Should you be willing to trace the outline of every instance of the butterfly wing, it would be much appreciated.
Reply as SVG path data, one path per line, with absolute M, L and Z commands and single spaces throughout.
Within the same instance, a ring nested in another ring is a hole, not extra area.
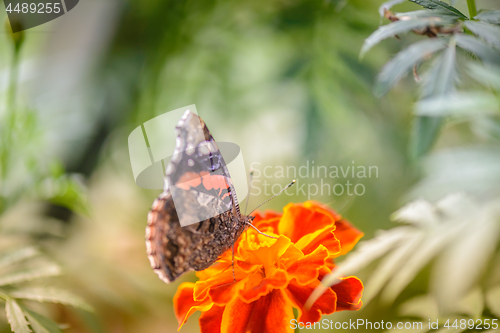
M 166 183 L 164 192 L 154 203 L 148 215 L 148 225 L 146 229 L 146 246 L 151 265 L 160 278 L 168 284 L 184 273 L 191 270 L 202 270 L 210 266 L 224 251 L 228 250 L 244 230 L 247 217 L 241 217 L 236 196 L 227 167 L 214 139 L 203 121 L 196 115 L 187 111 L 176 126 L 177 136 L 176 148 L 166 171 Z

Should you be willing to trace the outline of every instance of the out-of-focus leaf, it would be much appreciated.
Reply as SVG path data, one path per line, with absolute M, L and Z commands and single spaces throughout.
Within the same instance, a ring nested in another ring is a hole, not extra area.
M 456 42 L 454 38 L 451 38 L 445 52 L 438 57 L 433 65 L 426 74 L 423 81 L 422 90 L 423 98 L 428 98 L 433 96 L 437 96 L 450 93 L 455 89 L 455 84 L 457 76 L 456 67 Z M 410 149 L 411 155 L 414 159 L 418 159 L 429 151 L 434 143 L 439 133 L 443 120 L 439 117 L 420 116 L 415 119 L 410 144 Z
M 426 27 L 434 22 L 431 20 L 399 20 L 386 25 L 380 27 L 366 39 L 362 47 L 360 54 L 361 58 L 375 45 L 385 39 L 404 33 L 408 32 L 415 29 L 420 29 Z
M 0 286 L 10 285 L 29 281 L 41 278 L 60 275 L 61 271 L 60 267 L 54 264 L 45 266 L 20 272 L 17 272 L 6 275 L 0 277 Z
M 407 317 L 415 317 L 434 320 L 439 318 L 439 309 L 437 303 L 434 298 L 430 295 L 422 295 L 410 299 L 404 302 L 400 307 L 398 312 L 400 316 Z
M 427 201 L 423 200 L 417 200 L 407 204 L 403 207 L 398 210 L 391 215 L 391 220 L 398 222 L 409 223 L 418 226 L 423 227 L 435 225 L 438 223 L 438 217 L 436 213 L 435 207 Z
M 480 40 L 472 36 L 468 35 L 461 34 L 457 34 L 455 37 L 457 42 L 457 45 L 461 48 L 466 50 L 474 54 L 484 61 L 489 63 L 496 64 L 500 64 L 500 54 L 496 51 L 484 43 Z
M 430 10 L 425 9 L 421 10 L 413 11 L 409 12 L 395 13 L 394 15 L 401 20 L 406 20 L 420 18 L 432 18 L 435 22 L 439 22 L 441 24 L 450 24 L 456 22 L 458 19 L 458 17 L 449 13 L 448 11 L 436 10 Z
M 331 286 L 339 282 L 340 277 L 352 274 L 357 271 L 363 268 L 367 265 L 385 254 L 401 242 L 411 237 L 411 233 L 413 232 L 413 228 L 409 227 L 401 227 L 382 232 L 371 240 L 360 243 L 358 250 L 349 254 L 347 258 L 340 263 L 333 272 L 324 277 L 321 284 L 316 288 L 310 296 L 305 305 L 306 307 L 310 306 Z
M 490 311 L 498 317 L 500 318 L 500 286 L 498 286 L 488 291 L 487 292 L 485 296 L 486 296 L 486 303 Z
M 467 21 L 463 24 L 465 24 L 467 28 L 475 34 L 481 37 L 490 43 L 499 48 L 500 48 L 500 27 L 492 25 L 487 23 L 472 21 Z
M 451 232 L 442 226 L 437 228 L 437 230 L 432 233 L 426 234 L 419 250 L 414 252 L 399 268 L 396 274 L 394 274 L 384 290 L 382 296 L 382 301 L 388 304 L 393 302 L 397 297 L 413 280 L 420 270 L 422 270 L 449 242 L 456 232 L 455 230 Z
M 424 59 L 429 57 L 436 52 L 445 48 L 446 44 L 442 40 L 436 39 L 431 39 L 418 42 L 410 46 L 406 49 L 400 52 L 384 66 L 377 78 L 377 83 L 375 89 L 376 95 L 381 96 L 387 93 L 393 86 L 396 83 L 417 64 Z
M 430 200 L 437 200 L 449 193 L 466 192 L 472 195 L 483 195 L 487 193 L 490 195 L 500 195 L 500 190 L 497 185 L 500 181 L 500 150 L 495 147 L 473 146 L 466 148 L 460 148 L 448 149 L 432 155 L 427 158 L 424 162 L 424 167 L 425 177 L 418 183 L 414 187 L 408 196 L 409 201 L 424 197 Z
M 476 16 L 475 15 L 475 19 L 485 22 L 493 24 L 500 24 L 500 10 L 496 10 L 492 11 L 486 11 L 481 13 Z
M 468 16 L 466 16 L 457 9 L 454 7 L 442 1 L 438 0 L 408 0 L 429 9 L 440 9 L 446 11 L 466 20 Z
M 500 107 L 497 98 L 492 94 L 480 92 L 465 92 L 458 94 L 459 93 L 438 96 L 419 101 L 416 105 L 415 110 L 415 114 L 421 116 L 441 117 L 446 116 L 471 116 L 489 114 L 493 114 L 498 111 Z
M 379 13 L 381 17 L 384 17 L 384 14 L 386 10 L 389 10 L 394 6 L 401 3 L 406 2 L 406 0 L 393 0 L 383 3 L 379 8 Z
M 39 255 L 40 253 L 36 248 L 32 247 L 27 247 L 5 255 L 0 258 L 0 270 L 6 268 L 19 262 Z
M 18 333 L 28 333 L 32 332 L 29 327 L 25 316 L 21 308 L 18 303 L 14 300 L 10 298 L 6 300 L 6 313 L 7 319 L 10 325 L 13 332 Z
M 479 82 L 485 85 L 490 86 L 494 89 L 500 91 L 500 66 L 483 65 L 472 62 L 467 64 L 468 74 Z
M 40 302 L 48 302 L 59 303 L 69 305 L 89 311 L 92 311 L 92 308 L 84 301 L 80 298 L 64 290 L 53 288 L 30 288 L 26 289 L 17 289 L 9 294 L 14 298 L 27 299 Z
M 438 135 L 441 128 L 442 122 L 442 118 L 436 117 L 419 116 L 414 119 L 412 134 L 410 142 L 410 151 L 412 158 L 417 159 L 426 154 L 430 150 L 436 139 Z
M 63 332 L 56 323 L 49 319 L 35 312 L 31 311 L 25 308 L 24 311 L 31 327 L 35 333 L 63 333 Z
M 485 301 L 482 290 L 480 288 L 476 288 L 470 292 L 459 302 L 458 307 L 458 312 L 463 313 L 474 319 L 478 319 L 481 318 L 484 309 L 484 305 Z
M 416 235 L 394 250 L 384 258 L 375 271 L 371 274 L 369 279 L 365 286 L 365 290 L 363 294 L 363 303 L 365 306 L 378 294 L 381 289 L 387 282 L 389 278 L 395 274 L 410 255 L 416 251 L 423 240 L 423 233 L 421 233 L 421 238 Z
M 422 98 L 430 98 L 428 97 L 447 94 L 455 90 L 455 84 L 457 80 L 456 48 L 456 38 L 451 38 L 445 51 L 437 58 L 435 62 L 426 74 L 423 80 L 423 85 Z
M 459 234 L 453 242 L 451 246 L 447 247 L 443 254 L 439 256 L 433 270 L 432 289 L 436 296 L 441 309 L 445 312 L 459 310 L 462 295 L 466 295 L 483 271 L 487 263 L 496 247 L 500 234 L 500 226 L 497 222 L 497 216 L 492 215 L 492 211 L 485 208 L 476 211 L 476 215 L 473 219 L 469 220 L 473 227 L 468 228 L 466 232 Z M 462 265 L 463 262 L 467 262 L 467 265 Z
M 39 195 L 53 203 L 67 208 L 77 213 L 88 216 L 90 213 L 90 208 L 85 196 L 85 189 L 81 182 L 74 176 L 63 175 L 63 176 L 56 178 L 47 178 L 39 185 Z

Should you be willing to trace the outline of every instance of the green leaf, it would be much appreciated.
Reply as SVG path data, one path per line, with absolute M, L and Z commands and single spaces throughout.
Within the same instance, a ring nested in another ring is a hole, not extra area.
M 445 48 L 446 44 L 440 39 L 430 39 L 428 40 L 424 40 L 411 45 L 406 49 L 400 52 L 384 66 L 377 78 L 377 83 L 375 89 L 375 93 L 377 96 L 381 96 L 385 94 L 410 70 L 417 64 L 424 59 L 431 56 L 434 53 Z
M 0 286 L 10 285 L 29 281 L 34 280 L 39 278 L 43 278 L 52 276 L 56 276 L 61 274 L 61 270 L 59 266 L 53 264 L 51 265 L 45 266 L 20 272 L 11 273 L 11 274 L 0 277 Z
M 413 124 L 412 135 L 410 139 L 410 153 L 413 159 L 417 159 L 421 157 L 427 153 L 431 148 L 435 141 L 438 135 L 442 125 L 442 119 L 438 117 L 419 116 L 415 119 Z
M 474 17 L 476 19 L 485 22 L 493 24 L 500 24 L 500 10 L 495 10 L 493 11 L 486 11 L 481 13 Z
M 440 9 L 446 11 L 459 17 L 464 19 L 468 19 L 468 17 L 466 16 L 457 9 L 454 7 L 442 1 L 438 0 L 408 0 L 429 9 Z
M 87 304 L 80 298 L 64 290 L 59 289 L 55 288 L 28 288 L 24 289 L 19 289 L 14 291 L 10 293 L 10 296 L 14 298 L 25 299 L 41 302 L 50 302 L 63 304 L 72 306 L 83 309 L 87 311 L 92 311 L 92 308 Z
M 384 17 L 385 11 L 388 10 L 394 6 L 401 3 L 406 2 L 406 0 L 392 0 L 384 3 L 379 7 L 379 13 L 381 17 Z
M 426 74 L 422 85 L 423 89 L 422 94 L 424 98 L 448 94 L 454 90 L 454 84 L 456 80 L 456 54 L 455 39 L 452 38 L 445 52 L 443 52 Z M 431 148 L 438 136 L 442 123 L 442 119 L 438 117 L 419 116 L 415 120 L 413 126 L 413 132 L 410 141 L 410 153 L 413 158 L 417 159 L 427 153 Z
M 400 34 L 416 29 L 420 29 L 425 27 L 429 25 L 432 21 L 416 20 L 400 20 L 380 27 L 366 39 L 363 45 L 360 54 L 361 59 L 366 53 L 369 50 L 375 45 L 383 40 L 394 36 Z
M 463 92 L 459 94 L 442 95 L 419 101 L 416 105 L 415 110 L 415 114 L 422 116 L 440 117 L 449 116 L 470 116 L 482 114 L 491 114 L 498 112 L 499 104 L 494 95 L 482 92 Z
M 40 253 L 36 248 L 32 247 L 27 247 L 13 252 L 0 257 L 0 270 L 8 267 L 18 263 L 21 261 L 34 257 L 39 255 Z
M 468 69 L 468 74 L 476 80 L 481 83 L 487 86 L 490 86 L 494 89 L 500 91 L 500 66 L 489 66 L 471 62 L 467 65 Z
M 447 94 L 454 91 L 457 78 L 456 49 L 456 38 L 451 38 L 447 48 L 436 60 L 434 64 L 427 72 L 423 80 L 422 88 L 423 86 L 422 97 L 427 98 L 433 96 Z
M 57 324 L 48 318 L 37 313 L 24 308 L 24 311 L 31 327 L 35 333 L 63 333 Z
M 28 333 L 32 332 L 29 327 L 25 316 L 21 308 L 18 303 L 14 300 L 9 298 L 6 302 L 6 313 L 7 319 L 10 325 L 13 332 L 18 333 Z
M 421 10 L 399 13 L 395 13 L 395 16 L 401 20 L 406 20 L 420 18 L 430 18 L 434 19 L 434 21 L 438 22 L 442 25 L 447 24 L 452 24 L 458 20 L 457 16 L 449 13 L 449 11 L 435 10 L 430 10 L 425 9 Z
M 470 31 L 484 39 L 495 46 L 500 48 L 500 27 L 495 26 L 487 23 L 471 21 L 466 21 L 465 25 Z
M 500 64 L 500 54 L 477 38 L 469 35 L 457 34 L 455 37 L 457 42 L 457 46 L 474 54 L 481 59 L 486 62 L 494 64 Z

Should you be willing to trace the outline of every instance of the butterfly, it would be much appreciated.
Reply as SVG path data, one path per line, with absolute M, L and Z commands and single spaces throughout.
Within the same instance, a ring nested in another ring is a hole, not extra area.
M 154 202 L 148 214 L 146 232 L 146 245 L 148 257 L 152 267 L 162 281 L 170 283 L 186 272 L 204 270 L 214 263 L 224 252 L 231 248 L 239 237 L 252 222 L 254 217 L 241 214 L 237 197 L 226 163 L 215 141 L 203 120 L 195 114 L 187 110 L 176 126 L 176 147 L 165 172 L 165 190 Z

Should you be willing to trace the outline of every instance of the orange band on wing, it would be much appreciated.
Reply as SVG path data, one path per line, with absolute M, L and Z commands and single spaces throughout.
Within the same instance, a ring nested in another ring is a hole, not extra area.
M 199 174 L 192 172 L 185 173 L 177 182 L 175 185 L 180 188 L 186 190 L 197 187 L 201 184 L 203 184 L 204 188 L 208 190 L 213 190 L 211 189 L 219 190 L 219 196 L 222 192 L 222 190 L 230 188 L 225 176 L 219 175 L 210 175 L 209 172 L 204 171 Z M 225 193 L 222 199 L 229 195 L 229 193 Z

